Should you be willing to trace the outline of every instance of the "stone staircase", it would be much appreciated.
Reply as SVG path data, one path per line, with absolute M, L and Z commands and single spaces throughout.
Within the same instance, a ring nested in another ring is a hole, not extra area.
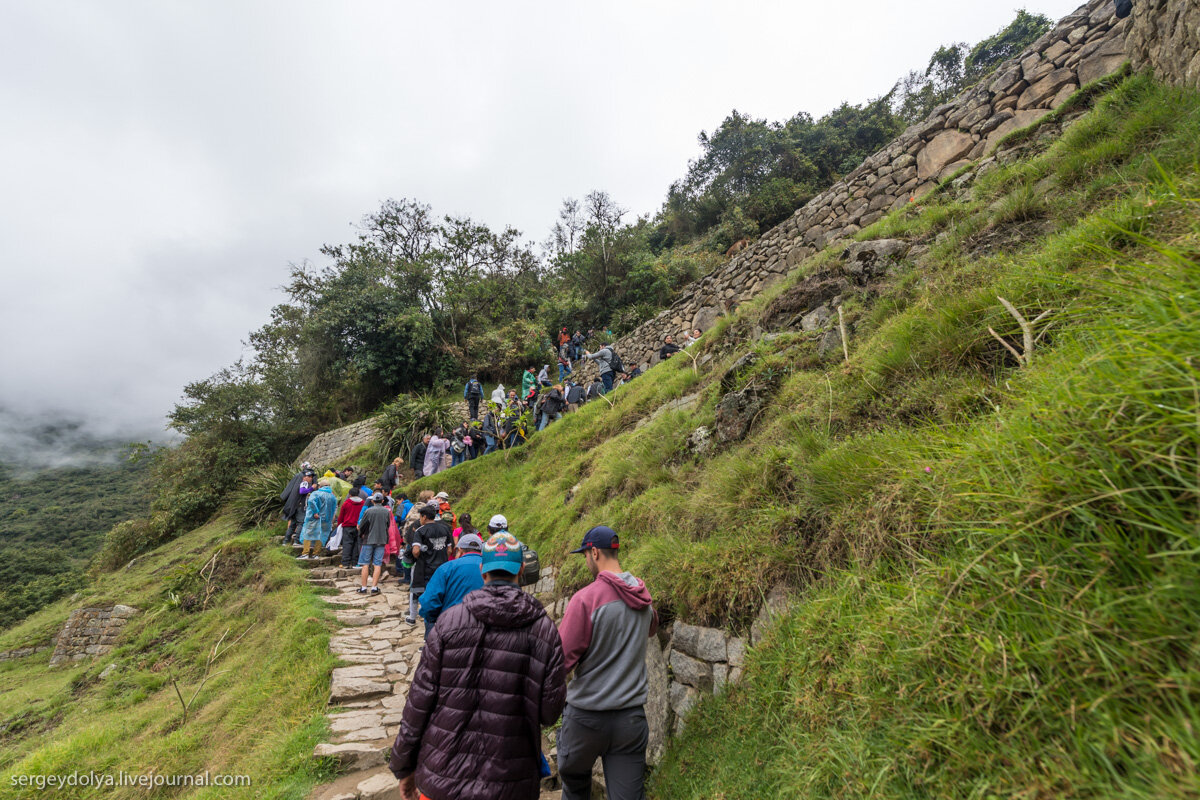
M 424 639 L 424 624 L 408 625 L 404 620 L 408 607 L 408 586 L 385 574 L 379 595 L 357 595 L 360 571 L 342 568 L 338 557 L 296 562 L 311 569 L 306 580 L 314 586 L 336 589 L 338 593 L 322 597 L 332 608 L 342 628 L 330 638 L 330 649 L 345 665 L 333 669 L 328 711 L 331 733 L 329 741 L 318 744 L 312 754 L 314 758 L 335 760 L 341 775 L 334 781 L 313 789 L 308 800 L 400 800 L 399 784 L 386 765 L 398 729 L 409 686 L 419 662 Z M 558 791 L 543 791 L 541 800 L 558 799 Z M 548 576 L 539 586 L 553 587 L 553 579 Z M 554 753 L 546 742 L 547 753 Z
M 314 758 L 334 758 L 343 774 L 335 782 L 314 788 L 309 800 L 389 800 L 400 797 L 398 783 L 385 765 L 398 729 L 410 682 L 418 663 L 424 638 L 424 624 L 408 625 L 404 620 L 408 605 L 407 587 L 387 575 L 377 596 L 356 594 L 359 571 L 316 561 L 298 561 L 302 565 L 313 565 L 308 580 L 313 585 L 338 589 L 337 593 L 322 598 L 333 607 L 341 628 L 330 640 L 330 649 L 345 665 L 333 669 L 329 702 L 330 740 L 319 744 L 313 751 Z

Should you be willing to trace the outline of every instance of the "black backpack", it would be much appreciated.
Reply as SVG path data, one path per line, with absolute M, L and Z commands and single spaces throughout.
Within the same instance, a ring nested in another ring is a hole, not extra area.
M 476 380 L 472 379 L 468 384 L 468 396 L 475 397 L 482 397 L 483 393 L 481 384 Z
M 627 371 L 620 357 L 617 353 L 615 349 L 610 347 L 610 352 L 612 353 L 612 357 L 610 361 L 610 364 L 614 372 L 620 373 L 624 373 Z

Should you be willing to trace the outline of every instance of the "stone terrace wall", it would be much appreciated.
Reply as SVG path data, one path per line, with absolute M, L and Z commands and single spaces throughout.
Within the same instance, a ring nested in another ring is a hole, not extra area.
M 1079 87 L 1117 71 L 1128 59 L 1125 43 L 1132 19 L 1116 20 L 1113 0 L 1092 0 L 1061 21 L 1019 56 L 1003 64 L 986 82 L 965 91 L 865 161 L 841 181 L 820 194 L 713 273 L 692 284 L 672 306 L 615 343 L 626 367 L 654 365 L 664 336 L 696 328 L 707 330 L 717 319 L 784 277 L 791 269 L 832 242 L 849 237 L 883 217 L 889 211 L 931 191 L 941 179 L 986 156 L 1005 135 L 1036 122 L 1066 101 Z M 1171 35 L 1178 37 L 1197 34 L 1182 11 Z M 1139 5 L 1155 5 L 1154 0 L 1137 0 L 1134 18 L 1162 12 Z M 1157 5 L 1195 8 L 1197 0 L 1157 0 Z M 1167 58 L 1160 49 L 1145 47 L 1147 61 L 1155 64 Z M 595 366 L 585 361 L 575 380 L 591 377 Z M 1139 23 L 1139 30 L 1153 26 Z
M 373 420 L 368 419 L 320 434 L 314 438 L 299 456 L 298 461 L 308 461 L 317 466 L 343 466 L 339 462 L 353 450 L 378 438 L 378 431 Z
M 338 463 L 357 448 L 374 441 L 380 437 L 373 419 L 368 419 L 320 434 L 314 438 L 299 456 L 296 463 L 308 461 L 319 467 L 346 466 Z M 464 401 L 455 401 L 450 404 L 451 420 L 467 419 L 468 415 L 468 404 Z
M 1164 81 L 1200 90 L 1200 3 L 1195 0 L 1136 0 L 1126 47 L 1135 69 L 1149 67 Z
M 56 638 L 54 651 L 49 662 L 51 667 L 70 661 L 78 661 L 86 658 L 109 653 L 130 617 L 137 613 L 138 609 L 125 605 L 75 609 Z

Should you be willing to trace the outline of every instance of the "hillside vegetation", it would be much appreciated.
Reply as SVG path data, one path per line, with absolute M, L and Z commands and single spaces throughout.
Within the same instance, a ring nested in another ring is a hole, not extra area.
M 148 483 L 149 459 L 130 459 L 117 454 L 121 449 L 109 443 L 94 450 L 92 455 L 114 455 L 113 460 L 101 460 L 91 466 L 68 466 L 21 469 L 0 466 L 4 478 L 0 496 L 0 629 L 13 624 L 34 611 L 84 586 L 88 564 L 114 525 L 144 513 L 150 498 Z
M 855 238 L 904 238 L 913 248 L 885 276 L 844 295 L 850 358 L 819 348 L 823 333 L 798 330 L 789 312 L 814 282 L 841 275 L 840 248 L 815 255 L 784 282 L 705 333 L 702 343 L 631 383 L 535 436 L 524 447 L 478 459 L 408 487 L 449 490 L 459 511 L 507 515 L 516 534 L 562 565 L 561 588 L 571 590 L 587 580 L 580 561 L 565 556 L 589 526 L 606 522 L 623 534 L 623 563 L 645 579 L 668 614 L 743 631 L 777 582 L 798 590 L 794 608 L 750 654 L 743 683 L 700 705 L 653 778 L 653 796 L 663 798 L 1196 797 L 1200 720 L 1200 97 L 1135 75 L 1116 86 L 1057 140 L 1017 131 L 1024 156 L 948 183 L 930 198 L 895 212 Z M 745 438 L 697 456 L 688 438 L 699 426 L 713 427 L 719 401 L 735 391 L 764 402 Z M 1021 365 L 1022 332 L 998 297 L 1038 324 L 1033 358 Z M 1089 101 L 1087 87 L 1058 117 Z
M 161 547 L 122 570 L 98 576 L 79 596 L 56 602 L 0 635 L 0 651 L 45 644 L 57 633 L 73 608 L 122 603 L 141 609 L 128 623 L 121 642 L 109 655 L 59 668 L 48 669 L 49 651 L 0 663 L 0 794 L 7 798 L 301 798 L 330 773 L 310 753 L 328 729 L 323 713 L 334 659 L 328 648 L 331 614 L 303 581 L 291 557 L 268 545 L 264 531 L 237 532 L 224 516 Z M 84 786 L 43 788 L 16 783 L 21 777 L 87 775 L 93 772 L 117 780 L 122 773 L 134 776 L 248 775 L 248 787 Z M 181 700 L 190 703 L 186 718 Z

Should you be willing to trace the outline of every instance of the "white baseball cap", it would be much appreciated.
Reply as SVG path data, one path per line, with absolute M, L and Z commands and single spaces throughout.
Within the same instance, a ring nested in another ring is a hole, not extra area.
M 502 515 L 498 514 L 493 516 L 489 522 L 488 529 L 500 530 L 508 528 L 508 520 Z

